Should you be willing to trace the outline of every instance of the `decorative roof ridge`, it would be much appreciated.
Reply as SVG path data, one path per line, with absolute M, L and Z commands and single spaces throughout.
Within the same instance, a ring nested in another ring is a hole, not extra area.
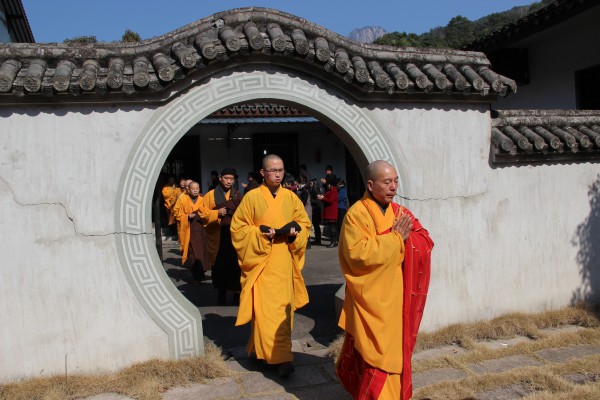
M 479 100 L 516 92 L 517 88 L 514 81 L 491 70 L 486 56 L 482 53 L 448 49 L 399 48 L 358 43 L 301 18 L 269 8 L 250 7 L 221 12 L 194 22 L 172 32 L 137 43 L 51 44 L 0 44 L 0 103 L 12 96 L 38 96 L 70 95 L 75 96 L 85 93 L 86 101 L 90 101 L 92 94 L 113 96 L 112 102 L 122 94 L 128 95 L 131 102 L 133 93 L 150 93 L 162 92 L 169 96 L 165 89 L 174 82 L 204 69 L 204 75 L 214 72 L 215 68 L 205 69 L 213 64 L 217 69 L 227 67 L 226 60 L 236 57 L 233 64 L 272 63 L 293 66 L 318 77 L 328 79 L 339 88 L 363 100 L 390 99 L 389 95 L 398 94 L 394 100 L 406 99 L 406 95 L 457 95 L 456 100 Z M 65 96 L 60 96 L 60 101 L 67 101 Z M 200 71 L 195 77 L 204 76 Z
M 576 124 L 600 124 L 600 110 L 543 110 L 519 109 L 517 110 L 494 110 L 492 114 L 492 126 L 538 125 L 563 125 L 568 126 Z
M 491 143 L 491 161 L 495 164 L 520 164 L 581 161 L 594 162 L 600 161 L 600 110 L 498 110 L 492 112 Z
M 287 27 L 300 29 L 316 37 L 320 36 L 332 41 L 337 45 L 353 52 L 360 56 L 371 59 L 379 59 L 387 61 L 406 61 L 439 63 L 472 64 L 490 66 L 489 61 L 484 53 L 452 49 L 400 47 L 360 43 L 296 16 L 274 9 L 258 7 L 248 7 L 223 11 L 193 22 L 183 27 L 159 36 L 147 39 L 140 42 L 55 43 L 0 43 L 0 58 L 11 58 L 10 47 L 18 49 L 18 55 L 23 58 L 42 58 L 50 56 L 49 51 L 59 56 L 79 59 L 120 57 L 133 58 L 141 54 L 151 53 L 172 45 L 177 42 L 192 38 L 197 35 L 222 26 L 238 26 L 249 21 L 267 23 L 271 22 L 283 24 Z M 223 20 L 223 25 L 218 21 Z
M 284 116 L 310 116 L 310 115 L 296 108 L 289 106 L 276 103 L 254 102 L 256 103 L 243 103 L 229 106 L 219 110 L 210 115 L 211 118 L 231 118 L 232 116 L 255 117 L 272 117 L 272 118 Z

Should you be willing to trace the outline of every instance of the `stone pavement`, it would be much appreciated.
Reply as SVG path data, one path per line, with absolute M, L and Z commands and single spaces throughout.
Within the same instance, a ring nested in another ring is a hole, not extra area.
M 229 297 L 229 305 L 216 306 L 216 291 L 208 280 L 197 286 L 191 285 L 191 277 L 188 271 L 178 266 L 177 242 L 165 242 L 163 253 L 166 270 L 173 282 L 189 300 L 199 308 L 203 316 L 204 339 L 212 341 L 223 349 L 227 359 L 226 364 L 232 372 L 231 376 L 185 387 L 175 387 L 163 393 L 163 400 L 230 399 L 305 399 L 310 400 L 333 399 L 351 399 L 336 379 L 333 361 L 327 350 L 329 344 L 342 332 L 337 328 L 334 301 L 334 296 L 343 281 L 337 261 L 337 249 L 328 249 L 323 246 L 314 246 L 307 251 L 304 274 L 311 301 L 308 306 L 297 311 L 292 335 L 294 356 L 295 373 L 287 378 L 279 378 L 275 369 L 256 360 L 248 359 L 245 350 L 245 345 L 249 332 L 249 326 L 233 327 L 237 309 Z M 534 354 L 518 354 L 466 365 L 462 368 L 450 368 L 432 369 L 414 374 L 414 385 L 417 389 L 445 381 L 457 381 L 469 375 L 492 374 L 528 366 L 533 367 L 554 363 L 564 363 L 571 359 L 600 354 L 600 344 L 585 344 L 559 348 L 542 349 Z M 529 394 L 529 389 L 520 383 L 508 386 L 494 388 L 476 396 L 478 400 L 517 399 Z M 466 353 L 460 346 L 444 346 L 439 348 L 424 351 L 414 354 L 414 361 L 449 358 Z M 492 341 L 482 343 L 493 350 L 511 347 L 530 338 L 518 337 L 504 341 Z M 577 374 L 565 378 L 580 383 L 600 379 L 600 371 L 597 375 Z M 85 398 L 85 400 L 129 400 L 129 398 L 112 393 Z M 575 332 L 585 328 L 574 327 L 546 330 L 547 335 Z

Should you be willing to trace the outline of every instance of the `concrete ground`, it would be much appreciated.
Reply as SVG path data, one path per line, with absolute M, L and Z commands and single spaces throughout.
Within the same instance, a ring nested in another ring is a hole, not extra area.
M 197 306 L 202 314 L 205 340 L 209 340 L 221 347 L 226 355 L 228 366 L 233 373 L 230 377 L 214 379 L 204 384 L 172 388 L 163 394 L 163 400 L 230 399 L 351 399 L 335 377 L 333 360 L 328 356 L 327 346 L 342 332 L 337 326 L 334 297 L 343 281 L 337 259 L 337 248 L 329 249 L 323 246 L 314 246 L 307 251 L 304 275 L 310 298 L 310 304 L 296 312 L 292 338 L 294 355 L 295 373 L 286 379 L 280 378 L 274 369 L 258 361 L 246 358 L 245 346 L 249 333 L 249 326 L 234 327 L 237 310 L 229 294 L 227 305 L 217 306 L 217 293 L 210 280 L 203 281 L 200 286 L 192 286 L 190 271 L 181 268 L 177 242 L 165 241 L 163 251 L 165 269 L 173 282 L 189 300 Z M 576 358 L 596 357 L 600 361 L 600 343 L 590 343 L 558 348 L 548 348 L 532 354 L 518 354 L 494 359 L 475 364 L 450 368 L 433 368 L 414 374 L 414 384 L 417 396 L 420 389 L 444 382 L 460 382 L 470 376 L 500 373 L 521 368 L 538 367 L 555 363 L 565 363 Z M 510 399 L 519 399 L 531 393 L 530 387 L 521 383 L 491 388 L 477 395 L 479 400 Z M 414 354 L 414 361 L 423 360 L 448 359 L 467 351 L 457 346 L 447 346 Z M 600 369 L 596 372 L 580 372 L 564 378 L 578 384 L 600 380 Z M 490 349 L 510 347 L 529 339 L 518 337 L 510 340 L 485 343 Z M 127 400 L 129 398 L 112 393 L 107 393 L 97 396 L 89 397 L 85 400 Z M 583 329 L 576 327 L 568 327 L 549 331 L 545 333 L 550 335 Z

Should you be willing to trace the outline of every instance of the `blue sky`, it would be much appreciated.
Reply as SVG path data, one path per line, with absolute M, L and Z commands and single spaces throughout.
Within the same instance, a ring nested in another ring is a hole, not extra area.
M 458 15 L 474 20 L 491 13 L 504 11 L 518 5 L 528 5 L 536 2 L 531 0 L 359 0 L 224 0 L 98 0 L 22 0 L 37 43 L 61 42 L 65 39 L 85 35 L 94 35 L 101 41 L 118 41 L 127 28 L 140 34 L 143 40 L 167 33 L 217 12 L 239 7 L 256 6 L 274 8 L 296 15 L 343 35 L 349 34 L 352 29 L 368 26 L 381 26 L 389 32 L 400 31 L 420 34 L 434 27 L 446 25 L 451 18 Z

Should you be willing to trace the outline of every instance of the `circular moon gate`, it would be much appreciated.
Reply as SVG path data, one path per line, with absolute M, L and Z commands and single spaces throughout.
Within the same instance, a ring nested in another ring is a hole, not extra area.
M 268 100 L 298 104 L 323 116 L 348 134 L 363 152 L 369 162 L 379 159 L 386 160 L 398 169 L 397 155 L 392 154 L 377 122 L 369 118 L 360 107 L 349 103 L 320 87 L 314 82 L 298 76 L 275 70 L 270 72 L 253 70 L 233 72 L 212 77 L 207 82 L 192 88 L 157 111 L 145 126 L 130 155 L 120 181 L 116 201 L 115 227 L 120 234 L 115 235 L 118 253 L 122 268 L 133 292 L 144 309 L 167 334 L 170 354 L 174 359 L 198 355 L 204 352 L 201 315 L 196 307 L 188 301 L 170 281 L 154 247 L 151 219 L 151 204 L 154 187 L 162 165 L 177 142 L 194 124 L 218 110 L 235 103 Z

